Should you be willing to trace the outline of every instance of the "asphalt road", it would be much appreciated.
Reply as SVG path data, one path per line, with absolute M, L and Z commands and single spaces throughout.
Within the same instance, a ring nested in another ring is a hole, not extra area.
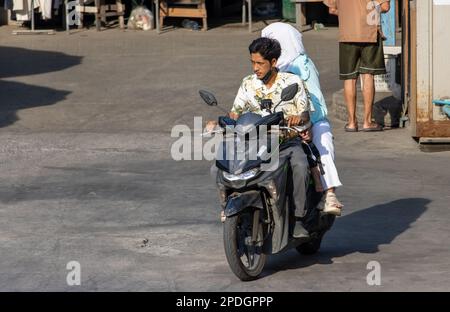
M 219 112 L 201 103 L 197 91 L 203 87 L 214 92 L 224 108 L 229 109 L 242 77 L 250 72 L 247 46 L 259 33 L 250 34 L 238 27 L 230 26 L 202 33 L 178 30 L 158 36 L 154 32 L 84 31 L 68 36 L 64 32 L 53 36 L 12 36 L 8 27 L 0 28 L 0 253 L 0 291 L 393 291 L 450 291 L 449 219 L 450 184 L 449 153 L 421 153 L 406 128 L 382 133 L 344 133 L 342 123 L 333 119 L 338 168 L 344 185 L 337 194 L 345 206 L 343 214 L 325 238 L 320 253 L 311 257 L 300 256 L 295 250 L 270 257 L 261 279 L 243 284 L 229 271 L 222 245 L 222 235 L 216 191 L 209 177 L 210 161 L 173 161 L 170 152 L 172 144 L 171 130 L 176 125 L 193 126 L 194 116 L 202 116 L 205 120 L 215 118 Z M 322 88 L 330 105 L 332 93 L 342 88 L 338 79 L 336 28 L 317 32 L 305 32 L 305 44 L 321 73 Z M 381 286 L 369 286 L 366 281 L 369 261 L 378 261 L 381 266 Z M 81 286 L 68 286 L 69 261 L 77 261 L 81 267 Z

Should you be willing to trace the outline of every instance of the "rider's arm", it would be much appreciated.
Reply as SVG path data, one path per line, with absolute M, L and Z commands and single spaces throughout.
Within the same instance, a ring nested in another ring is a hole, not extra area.
M 245 107 L 249 100 L 248 99 L 247 93 L 245 90 L 244 82 L 243 82 L 240 87 L 234 101 L 233 106 L 229 115 L 231 117 L 229 118 L 237 119 L 243 112 Z
M 299 124 L 301 120 L 301 114 L 306 111 L 310 112 L 313 108 L 310 105 L 308 99 L 303 83 L 298 76 L 293 76 L 292 81 L 293 82 L 298 84 L 298 91 L 296 95 L 293 100 L 294 103 L 288 107 L 286 109 L 284 112 L 287 118 L 288 122 L 288 126 L 295 126 Z
M 228 113 L 229 117 L 236 120 L 242 113 L 247 102 L 247 98 L 244 85 L 244 81 L 239 88 L 239 89 L 232 108 L 229 114 Z M 206 126 L 205 130 L 209 132 L 213 130 L 217 125 L 217 121 L 208 121 L 206 125 Z
M 310 105 L 306 91 L 304 87 L 304 83 L 296 75 L 295 79 L 296 78 L 298 85 L 298 91 L 295 97 L 294 98 L 295 109 L 298 110 L 296 114 L 300 116 L 303 112 L 307 111 L 310 112 L 314 110 L 314 108 Z

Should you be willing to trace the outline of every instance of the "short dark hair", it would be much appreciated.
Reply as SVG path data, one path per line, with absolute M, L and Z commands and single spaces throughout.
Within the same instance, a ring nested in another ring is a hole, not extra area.
M 277 40 L 264 37 L 262 37 L 255 40 L 251 43 L 249 47 L 249 51 L 251 54 L 258 53 L 265 59 L 269 61 L 273 61 L 271 60 L 274 59 L 278 60 L 281 54 L 281 48 L 280 44 Z

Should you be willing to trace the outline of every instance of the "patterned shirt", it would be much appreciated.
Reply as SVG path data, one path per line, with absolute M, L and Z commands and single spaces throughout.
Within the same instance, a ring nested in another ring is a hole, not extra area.
M 247 112 L 251 112 L 262 115 L 267 115 L 268 113 L 261 110 L 260 105 L 262 99 L 272 99 L 273 105 L 277 105 L 281 98 L 281 93 L 284 88 L 292 84 L 297 83 L 298 85 L 298 91 L 295 97 L 290 101 L 282 102 L 275 110 L 276 112 L 283 111 L 285 116 L 299 115 L 305 111 L 310 111 L 314 109 L 310 105 L 302 82 L 298 76 L 290 73 L 279 72 L 273 85 L 269 88 L 259 79 L 257 78 L 256 74 L 250 75 L 244 78 L 235 99 L 233 107 L 231 111 L 240 115 Z

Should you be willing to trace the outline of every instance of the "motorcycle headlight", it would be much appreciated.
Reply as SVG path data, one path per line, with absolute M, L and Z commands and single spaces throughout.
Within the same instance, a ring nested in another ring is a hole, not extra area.
M 260 169 L 259 168 L 255 168 L 251 170 L 250 170 L 238 175 L 231 174 L 226 172 L 223 172 L 223 177 L 229 181 L 243 180 L 247 180 L 252 178 L 256 176 L 260 171 Z

